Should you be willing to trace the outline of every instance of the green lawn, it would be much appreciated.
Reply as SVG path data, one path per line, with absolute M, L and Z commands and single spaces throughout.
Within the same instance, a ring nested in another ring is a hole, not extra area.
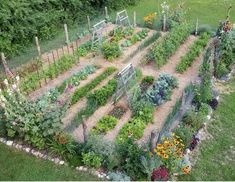
M 213 137 L 213 139 L 209 140 L 203 142 L 200 148 L 199 158 L 196 164 L 193 168 L 191 174 L 179 179 L 182 180 L 196 180 L 205 181 L 205 180 L 212 181 L 235 181 L 235 123 L 234 125 L 235 119 L 235 79 L 229 84 L 233 89 L 233 93 L 227 95 L 223 95 L 222 100 L 217 110 L 214 115 L 215 120 L 211 123 L 210 123 L 208 131 Z
M 198 17 L 200 24 L 208 24 L 214 27 L 217 27 L 219 21 L 225 19 L 227 13 L 227 9 L 230 4 L 234 6 L 231 12 L 231 21 L 235 22 L 235 0 L 226 0 L 226 5 L 223 0 L 187 0 L 183 2 L 185 2 L 185 6 L 187 10 L 188 15 L 187 16 L 190 21 L 195 22 Z M 133 21 L 133 12 L 136 11 L 137 15 L 137 23 L 143 26 L 143 17 L 153 12 L 157 12 L 159 16 L 160 8 L 160 4 L 165 0 L 142 0 L 136 6 L 128 7 L 127 8 L 130 18 L 131 24 Z M 8 58 L 10 67 L 16 67 L 31 60 L 31 59 L 37 55 L 35 44 L 25 49 L 25 52 L 15 57 L 10 60 Z M 40 41 L 42 52 L 50 52 L 50 50 L 60 47 L 64 42 L 64 38 L 63 27 L 62 24 L 57 35 L 53 40 L 47 41 Z M 78 25 L 77 23 L 74 25 L 70 25 L 68 26 L 70 40 L 76 40 L 78 31 L 81 32 L 86 29 L 87 29 L 87 25 Z M 174 8 L 182 0 L 166 0 L 170 5 L 171 8 Z M 104 19 L 104 15 L 100 16 L 93 17 L 91 22 L 94 24 L 100 20 Z M 115 21 L 116 12 L 112 12 L 110 16 L 112 21 Z M 1 71 L 1 65 L 0 68 Z
M 95 181 L 99 180 L 99 179 L 87 173 L 83 173 L 76 171 L 69 167 L 63 166 L 58 166 L 49 161 L 45 161 L 29 155 L 23 152 L 19 152 L 12 149 L 0 143 L 0 180 L 5 181 L 18 180 L 18 181 L 22 180 L 27 181 L 25 180 L 36 181 L 63 181 L 68 180 L 81 181 Z

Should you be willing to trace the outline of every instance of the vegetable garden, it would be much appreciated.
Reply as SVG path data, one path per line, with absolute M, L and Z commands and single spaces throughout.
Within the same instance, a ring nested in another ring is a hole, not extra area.
M 193 151 L 199 142 L 198 132 L 212 110 L 216 109 L 218 103 L 212 77 L 225 79 L 232 69 L 235 59 L 235 31 L 230 25 L 229 19 L 222 23 L 216 35 L 212 37 L 212 32 L 202 32 L 198 35 L 193 34 L 195 26 L 186 22 L 182 8 L 171 10 L 166 27 L 164 23 L 165 11 L 163 11 L 161 25 L 168 30 L 164 32 L 151 29 L 151 21 L 155 21 L 153 13 L 146 17 L 146 27 L 126 26 L 119 26 L 108 22 L 102 32 L 102 43 L 93 44 L 91 39 L 80 43 L 76 42 L 69 44 L 66 48 L 55 50 L 50 54 L 39 56 L 37 62 L 32 65 L 26 65 L 10 73 L 5 63 L 6 78 L 1 85 L 0 98 L 0 109 L 1 115 L 0 136 L 31 147 L 31 150 L 40 150 L 49 155 L 58 157 L 73 167 L 85 165 L 90 168 L 98 168 L 105 172 L 110 180 L 169 180 L 181 175 L 187 175 L 193 167 L 190 163 L 187 150 Z M 134 77 L 126 82 L 124 77 L 117 76 L 129 66 L 133 69 Z M 114 98 L 119 86 L 120 80 L 124 83 L 121 96 L 116 102 Z M 163 4 L 162 8 L 168 8 L 167 4 Z

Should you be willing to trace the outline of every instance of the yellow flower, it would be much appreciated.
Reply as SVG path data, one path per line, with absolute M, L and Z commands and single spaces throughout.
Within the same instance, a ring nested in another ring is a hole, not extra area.
M 156 153 L 158 154 L 156 155 L 161 156 L 161 153 L 159 152 Z
M 161 144 L 157 144 L 157 149 L 163 149 L 163 145 Z
M 169 157 L 169 155 L 165 154 L 162 156 L 166 159 L 170 158 Z

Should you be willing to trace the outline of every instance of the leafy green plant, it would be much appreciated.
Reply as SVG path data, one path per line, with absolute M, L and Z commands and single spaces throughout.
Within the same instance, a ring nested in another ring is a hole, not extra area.
M 156 65 L 158 68 L 166 64 L 168 58 L 173 55 L 173 54 L 179 47 L 187 38 L 190 35 L 191 27 L 189 24 L 180 24 L 182 25 L 175 26 L 169 34 L 162 39 L 162 41 L 154 45 L 151 50 L 147 56 L 147 61 L 155 61 Z
M 81 98 L 86 96 L 91 90 L 95 88 L 98 84 L 109 76 L 116 71 L 116 68 L 110 67 L 106 69 L 103 73 L 96 77 L 96 78 L 86 85 L 76 90 L 73 95 L 71 99 L 71 103 L 72 105 L 74 104 L 81 99 Z
M 101 49 L 105 59 L 109 60 L 107 61 L 112 61 L 113 59 L 118 58 L 121 54 L 122 52 L 120 47 L 118 43 L 114 42 L 107 42 L 103 44 Z
M 205 46 L 206 46 L 209 39 L 209 35 L 205 33 L 206 34 L 202 34 L 198 40 L 192 45 L 187 53 L 183 58 L 182 56 L 180 63 L 177 65 L 176 70 L 177 72 L 182 73 L 187 70 L 188 66 L 189 68 L 195 60 L 199 55 Z
M 3 111 L 5 116 L 7 136 L 11 138 L 17 138 L 25 141 L 35 147 L 40 149 L 44 149 L 48 142 L 48 138 L 52 137 L 57 133 L 61 131 L 62 121 L 61 121 L 67 108 L 67 104 L 59 105 L 52 103 L 50 98 L 44 97 L 36 101 L 30 101 L 20 92 L 19 87 L 19 78 L 16 77 L 16 81 L 11 86 L 6 79 L 5 81 L 7 88 L 7 92 L 5 93 L 0 92 L 0 107 Z
M 158 80 L 154 83 L 153 87 L 146 92 L 145 97 L 148 100 L 155 105 L 159 105 L 163 104 L 166 100 L 169 100 L 173 89 L 177 87 L 178 85 L 176 78 L 167 74 L 161 74 Z
M 74 155 L 76 155 L 74 142 L 72 138 L 66 134 L 62 132 L 61 133 L 57 133 L 51 140 L 50 139 L 48 144 L 50 152 L 53 155 L 58 155 L 62 157 L 66 160 L 67 158 L 71 158 Z
M 96 90 L 92 93 L 89 94 L 87 98 L 90 102 L 96 103 L 98 106 L 102 106 L 106 104 L 108 99 L 109 99 L 109 97 L 113 95 L 113 94 L 116 89 L 117 83 L 116 79 L 113 79 L 109 81 L 108 84 L 101 88 Z
M 108 100 L 114 93 L 116 86 L 116 81 L 117 80 L 113 79 L 109 81 L 108 84 L 99 89 L 98 89 L 93 93 L 88 94 L 87 99 L 87 104 L 85 108 L 84 108 L 79 112 L 78 113 L 74 120 L 77 124 L 80 124 L 82 120 L 82 117 L 84 117 L 86 118 L 90 116 L 101 106 L 106 104 Z
M 93 128 L 91 132 L 93 133 L 91 134 L 95 134 L 99 135 L 102 134 L 106 134 L 106 133 L 114 128 L 118 122 L 118 121 L 115 117 L 109 116 L 104 116 L 101 120 L 100 119 L 94 128 Z
M 93 152 L 90 152 L 86 153 L 82 153 L 82 162 L 87 166 L 97 168 L 101 167 L 102 161 L 100 157 L 96 154 Z
M 149 85 L 153 84 L 154 80 L 154 77 L 152 76 L 146 76 L 142 79 L 141 83 L 145 84 L 149 84 Z
M 183 125 L 190 126 L 188 127 L 192 128 L 193 131 L 196 131 L 200 129 L 203 123 L 204 119 L 203 115 L 200 113 L 199 113 L 192 111 L 188 111 L 184 116 L 182 120 Z
M 186 149 L 190 144 L 192 140 L 193 136 L 193 132 L 191 128 L 183 126 L 181 126 L 179 127 L 174 129 L 174 131 L 175 135 L 179 137 L 182 141 L 182 142 L 184 145 L 184 147 L 182 148 Z

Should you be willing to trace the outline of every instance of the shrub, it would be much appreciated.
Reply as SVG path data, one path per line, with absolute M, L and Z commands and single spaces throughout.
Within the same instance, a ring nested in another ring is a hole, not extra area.
M 182 120 L 183 124 L 192 128 L 193 131 L 198 131 L 201 127 L 203 123 L 204 119 L 204 117 L 199 113 L 197 113 L 193 111 L 188 111 L 190 112 L 187 112 L 184 116 Z
M 136 144 L 134 143 L 133 139 L 129 138 L 125 142 L 117 144 L 117 151 L 119 155 L 120 167 L 121 171 L 122 170 L 129 176 L 134 180 L 142 179 L 146 176 L 144 171 L 143 170 L 143 166 L 141 160 L 141 156 L 145 156 L 146 155 L 142 148 L 141 148 Z
M 221 62 L 220 62 L 216 68 L 216 77 L 219 78 L 223 77 L 224 76 L 228 73 L 229 73 L 229 70 L 227 68 L 225 63 Z
M 0 109 L 2 109 L 4 113 L 6 124 L 7 136 L 11 138 L 15 138 L 23 140 L 37 148 L 41 149 L 45 148 L 49 138 L 53 137 L 57 133 L 61 131 L 62 119 L 67 108 L 67 104 L 59 105 L 52 103 L 47 97 L 43 97 L 43 98 L 36 101 L 35 102 L 27 100 L 22 94 L 19 89 L 19 80 L 16 76 L 16 80 L 13 85 L 9 85 L 7 80 L 5 81 L 8 91 L 4 94 L 0 92 Z
M 89 152 L 87 153 L 82 153 L 82 161 L 86 166 L 91 167 L 97 168 L 101 167 L 102 161 L 102 160 L 98 155 L 93 152 Z
M 122 53 L 118 43 L 114 42 L 110 42 L 112 43 L 105 43 L 103 44 L 101 49 L 105 59 L 109 60 L 107 61 L 112 61 L 113 59 L 118 58 L 121 54 Z
M 100 119 L 94 128 L 93 128 L 91 132 L 95 134 L 101 135 L 99 134 L 105 134 L 109 131 L 115 127 L 118 122 L 118 121 L 115 117 L 109 116 L 104 116 L 101 120 Z
M 76 103 L 78 101 L 83 97 L 85 96 L 93 89 L 102 81 L 112 74 L 115 70 L 116 72 L 116 68 L 110 67 L 106 69 L 103 73 L 96 77 L 96 78 L 86 85 L 82 87 L 77 89 L 74 93 L 71 99 L 71 103 L 72 105 Z

